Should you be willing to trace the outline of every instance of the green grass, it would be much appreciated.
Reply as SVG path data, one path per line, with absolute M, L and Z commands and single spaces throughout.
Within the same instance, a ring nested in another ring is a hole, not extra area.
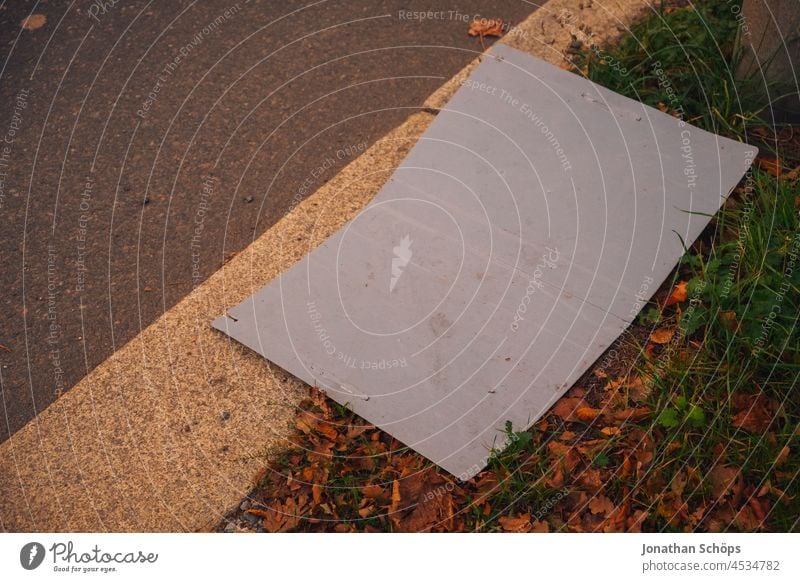
M 654 308 L 643 311 L 640 324 L 676 324 L 685 335 L 675 349 L 688 348 L 684 358 L 673 357 L 658 371 L 652 362 L 641 362 L 641 367 L 658 385 L 650 403 L 660 414 L 658 420 L 666 435 L 662 450 L 674 442 L 680 445 L 663 465 L 668 480 L 685 465 L 707 470 L 719 461 L 741 467 L 743 474 L 755 487 L 778 480 L 783 488 L 798 489 L 798 422 L 800 406 L 797 389 L 800 366 L 800 334 L 797 327 L 800 308 L 800 223 L 798 216 L 800 185 L 779 180 L 755 167 L 694 247 L 683 257 L 675 278 L 687 281 L 693 309 L 659 311 Z M 591 57 L 584 62 L 590 80 L 656 107 L 660 102 L 698 127 L 744 141 L 751 137 L 754 129 L 767 126 L 758 116 L 762 108 L 757 79 L 733 82 L 738 58 L 736 17 L 727 3 L 713 3 L 651 16 L 609 53 L 628 71 L 624 75 Z M 782 405 L 763 434 L 751 434 L 732 425 L 731 401 L 736 393 L 761 393 Z M 773 507 L 768 521 L 776 531 L 798 530 L 800 495 L 793 500 Z M 794 452 L 780 469 L 783 479 L 778 478 L 774 461 L 784 445 Z M 662 521 L 656 527 L 672 529 Z
M 735 81 L 734 75 L 740 54 L 736 41 L 738 26 L 730 5 L 725 2 L 714 2 L 687 9 L 680 9 L 667 14 L 663 11 L 653 14 L 631 29 L 616 47 L 606 49 L 601 55 L 611 55 L 614 66 L 607 66 L 593 50 L 578 58 L 577 63 L 588 67 L 588 77 L 599 84 L 654 107 L 661 103 L 682 114 L 685 121 L 714 132 L 728 135 L 743 136 L 746 131 L 765 124 L 757 117 L 763 106 L 759 92 L 760 80 Z

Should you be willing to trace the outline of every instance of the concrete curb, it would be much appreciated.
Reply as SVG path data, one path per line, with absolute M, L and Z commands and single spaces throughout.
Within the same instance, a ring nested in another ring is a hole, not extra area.
M 582 46 L 601 45 L 612 42 L 618 38 L 649 10 L 655 10 L 656 3 L 645 0 L 583 0 L 549 0 L 523 22 L 509 31 L 499 42 L 520 50 L 558 66 L 565 66 L 569 64 L 571 44 L 576 40 L 580 41 Z M 484 56 L 477 57 L 430 96 L 425 103 L 426 108 L 432 110 L 442 109 Z
M 209 528 L 245 496 L 270 451 L 283 446 L 294 407 L 306 390 L 302 383 L 211 328 L 208 322 L 283 272 L 351 219 L 371 200 L 435 117 L 431 112 L 419 112 L 384 137 L 244 250 L 3 444 L 0 449 L 0 523 L 5 531 L 195 531 Z M 651 5 L 646 0 L 613 0 L 601 3 L 596 0 L 550 0 L 501 41 L 551 62 L 563 63 L 572 35 L 585 34 L 599 44 L 612 39 Z M 427 109 L 440 110 L 477 63 L 477 59 L 426 100 Z

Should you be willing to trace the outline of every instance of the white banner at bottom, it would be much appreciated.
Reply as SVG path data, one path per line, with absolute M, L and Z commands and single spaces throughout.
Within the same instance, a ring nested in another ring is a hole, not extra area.
M 767 581 L 800 580 L 797 534 L 260 534 L 11 534 L 0 534 L 0 570 L 3 580 L 103 580 L 184 579 L 193 575 L 208 579 L 233 579 L 241 575 L 257 575 L 260 580 L 317 579 L 327 582 L 365 580 L 418 582 L 431 579 L 502 580 L 508 576 L 549 577 L 573 580 L 585 575 L 595 582 L 607 580 L 752 580 Z

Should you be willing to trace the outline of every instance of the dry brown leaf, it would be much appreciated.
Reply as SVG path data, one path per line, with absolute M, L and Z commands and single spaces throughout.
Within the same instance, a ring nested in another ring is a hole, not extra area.
M 348 427 L 347 434 L 347 439 L 354 439 L 362 435 L 366 431 L 374 429 L 375 427 L 370 425 L 366 425 L 354 426 L 352 425 Z
M 526 514 L 518 517 L 502 517 L 498 519 L 498 523 L 502 527 L 504 531 L 517 533 L 530 531 L 531 527 L 530 514 Z
M 335 441 L 338 435 L 337 429 L 331 424 L 325 421 L 321 421 L 316 424 L 315 429 L 318 433 L 333 441 Z
M 411 512 L 404 516 L 396 516 L 395 522 L 400 531 L 409 532 L 415 532 L 428 531 L 434 529 L 447 531 L 452 529 L 453 523 L 454 505 L 451 492 L 455 490 L 447 486 L 449 482 L 436 472 L 430 470 L 416 473 L 403 479 L 401 486 L 408 507 L 414 507 Z
M 778 403 L 771 399 L 763 393 L 754 394 L 736 393 L 732 399 L 732 404 L 739 411 L 732 419 L 732 425 L 754 434 L 760 435 L 766 432 L 775 416 L 779 407 Z
M 769 502 L 766 500 L 761 500 L 754 497 L 749 497 L 748 503 L 753 510 L 760 523 L 762 523 L 766 520 L 769 510 Z
M 677 496 L 681 496 L 688 482 L 688 477 L 684 472 L 679 471 L 673 478 L 670 484 L 670 490 Z
M 322 492 L 323 490 L 321 485 L 315 482 L 312 486 L 312 491 L 313 505 L 315 506 L 319 504 L 321 500 Z
M 759 530 L 763 522 L 758 517 L 751 506 L 745 505 L 735 515 L 733 522 L 742 532 L 753 532 Z
M 559 462 L 552 465 L 545 477 L 545 481 L 548 486 L 554 489 L 561 489 L 564 484 L 564 472 Z
M 601 489 L 604 484 L 604 480 L 599 470 L 590 468 L 582 471 L 579 478 L 579 483 L 588 489 L 588 490 L 593 492 Z
M 531 533 L 549 533 L 549 524 L 545 521 L 539 521 L 537 520 L 532 523 L 530 530 Z
M 650 416 L 652 412 L 648 407 L 639 407 L 637 408 L 630 408 L 615 412 L 610 417 L 619 422 L 636 421 L 641 420 Z
M 312 417 L 306 413 L 300 413 L 295 420 L 295 425 L 298 430 L 307 435 L 311 433 L 313 429 L 315 423 L 313 417 Z
M 293 501 L 290 497 L 283 506 L 279 502 L 274 509 L 267 511 L 256 509 L 250 509 L 246 512 L 262 518 L 262 525 L 267 532 L 275 533 L 289 530 L 296 526 L 299 521 L 295 512 L 295 506 Z
M 42 27 L 46 22 L 46 16 L 42 14 L 32 14 L 21 21 L 21 27 L 25 30 L 31 31 L 36 30 Z
M 390 511 L 393 512 L 397 511 L 399 507 L 399 503 L 403 500 L 400 493 L 400 483 L 398 479 L 393 482 L 392 490 Z
M 708 477 L 711 484 L 712 492 L 716 499 L 720 499 L 734 491 L 736 482 L 739 475 L 739 468 L 717 464 L 709 473 Z
M 775 177 L 779 177 L 781 174 L 781 164 L 779 158 L 768 157 L 758 157 L 756 160 L 760 168 Z
M 643 402 L 648 399 L 652 388 L 652 383 L 643 381 L 642 377 L 637 375 L 631 378 L 626 384 L 631 400 L 637 403 Z
M 589 502 L 589 508 L 592 514 L 597 515 L 597 514 L 608 515 L 614 510 L 615 506 L 613 502 L 607 497 L 603 495 L 599 495 L 593 497 Z
M 362 488 L 362 492 L 365 497 L 371 499 L 377 498 L 383 494 L 383 489 L 378 485 L 368 485 Z
M 800 176 L 800 166 L 797 166 L 792 170 L 783 175 L 783 179 L 790 182 L 795 182 Z
M 674 304 L 686 301 L 688 297 L 687 286 L 687 281 L 682 281 L 676 284 L 672 292 L 665 302 L 665 307 L 668 307 Z
M 764 433 L 768 427 L 772 419 L 771 415 L 763 410 L 754 408 L 749 410 L 744 410 L 735 415 L 731 421 L 732 425 L 753 434 L 759 435 Z
M 504 32 L 504 22 L 500 19 L 488 19 L 482 18 L 473 20 L 470 24 L 468 32 L 469 36 L 477 36 L 484 37 L 488 36 L 499 37 L 503 36 Z
M 575 447 L 558 442 L 552 441 L 548 444 L 548 450 L 555 459 L 556 464 L 562 460 L 568 472 L 571 472 L 580 462 L 580 457 Z
M 575 398 L 563 397 L 556 402 L 552 409 L 552 413 L 564 421 L 573 421 L 577 418 L 576 413 L 578 408 L 585 405 L 585 403 L 582 398 Z
M 601 411 L 599 409 L 588 407 L 579 407 L 576 411 L 575 415 L 580 421 L 585 422 L 589 422 L 595 419 L 599 415 Z
M 620 430 L 618 427 L 609 426 L 601 429 L 600 432 L 605 436 L 610 437 L 619 434 Z
M 650 336 L 650 341 L 656 344 L 662 345 L 668 343 L 672 338 L 674 336 L 675 330 L 674 328 L 661 328 L 652 332 Z
M 630 457 L 626 455 L 624 458 L 620 472 L 620 478 L 624 479 L 632 475 L 632 471 L 633 467 Z
M 626 531 L 629 533 L 641 533 L 641 527 L 648 515 L 646 511 L 642 510 L 636 510 L 631 516 L 627 518 L 626 523 Z
M 790 450 L 788 446 L 784 446 L 778 455 L 775 461 L 775 465 L 778 466 L 782 465 L 789 457 Z
M 603 531 L 607 533 L 618 532 L 624 532 L 626 529 L 626 521 L 629 510 L 629 503 L 625 503 L 613 509 L 615 510 L 609 514 L 603 525 Z

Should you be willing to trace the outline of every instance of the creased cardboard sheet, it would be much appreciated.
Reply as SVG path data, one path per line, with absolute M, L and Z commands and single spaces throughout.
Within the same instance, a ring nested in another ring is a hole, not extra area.
M 443 110 L 373 201 L 354 219 L 295 266 L 217 320 L 212 325 L 353 410 L 458 477 L 465 479 L 483 469 L 491 449 L 503 447 L 506 421 L 519 431 L 537 420 L 615 340 L 674 267 L 687 245 L 694 241 L 746 171 L 756 152 L 755 148 L 710 134 L 509 47 L 496 46 Z

